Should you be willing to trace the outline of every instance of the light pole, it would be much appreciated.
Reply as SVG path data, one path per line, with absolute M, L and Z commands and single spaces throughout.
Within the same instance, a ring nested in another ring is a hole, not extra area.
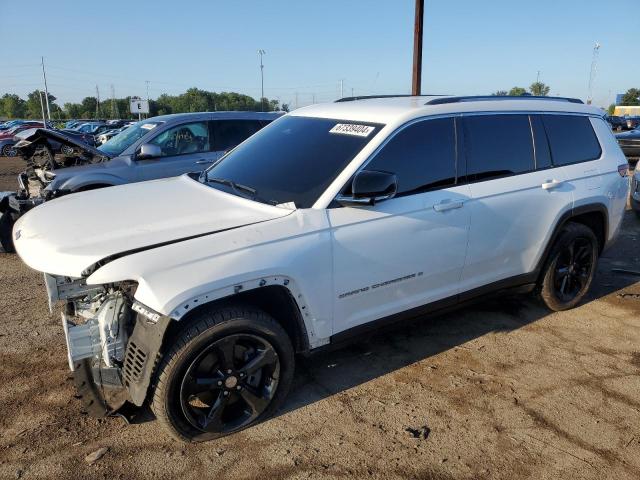
M 259 48 L 258 53 L 260 57 L 260 61 L 261 83 L 261 110 L 264 111 L 264 74 L 263 55 L 266 54 L 266 50 L 260 49 Z

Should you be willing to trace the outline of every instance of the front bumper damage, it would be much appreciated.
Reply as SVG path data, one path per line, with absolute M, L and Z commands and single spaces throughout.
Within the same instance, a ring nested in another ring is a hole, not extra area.
M 101 417 L 115 413 L 128 401 L 139 407 L 144 403 L 153 373 L 158 359 L 163 338 L 170 319 L 154 312 L 153 317 L 149 319 L 150 310 L 133 300 L 133 285 L 87 285 L 84 279 L 57 276 L 44 274 L 50 309 L 59 301 L 65 302 L 61 317 L 66 342 L 69 367 L 73 373 L 78 395 L 82 400 L 88 413 L 94 416 Z

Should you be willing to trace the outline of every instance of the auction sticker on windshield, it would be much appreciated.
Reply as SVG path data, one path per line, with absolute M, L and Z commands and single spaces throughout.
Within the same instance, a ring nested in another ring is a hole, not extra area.
M 141 128 L 145 129 L 150 130 L 156 127 L 157 125 L 158 124 L 148 123 L 147 124 L 143 124 L 140 128 Z
M 366 137 L 376 128 L 372 126 L 353 124 L 336 124 L 329 132 L 331 133 L 358 136 L 361 137 Z

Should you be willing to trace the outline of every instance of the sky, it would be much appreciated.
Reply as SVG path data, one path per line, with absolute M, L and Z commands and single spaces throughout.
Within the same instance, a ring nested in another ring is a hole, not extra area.
M 414 0 L 365 0 L 175 1 L 157 0 L 152 2 L 111 0 L 98 2 L 0 0 L 0 93 L 26 94 L 42 86 L 41 56 L 44 56 L 49 90 L 61 104 L 95 95 L 97 84 L 101 98 L 110 98 L 112 86 L 116 97 L 135 95 L 146 97 L 148 84 L 151 99 L 163 93 L 178 94 L 191 87 L 215 91 L 235 91 L 260 98 L 260 73 L 258 49 L 264 49 L 264 95 L 295 107 L 315 102 L 332 101 L 341 95 L 410 93 L 413 43 Z M 550 86 L 552 95 L 587 98 L 594 42 L 601 43 L 593 92 L 594 104 L 605 106 L 613 102 L 615 94 L 640 85 L 640 66 L 637 49 L 640 20 L 638 0 L 425 0 L 422 93 L 463 95 L 486 94 L 516 86 L 527 87 L 538 78 Z

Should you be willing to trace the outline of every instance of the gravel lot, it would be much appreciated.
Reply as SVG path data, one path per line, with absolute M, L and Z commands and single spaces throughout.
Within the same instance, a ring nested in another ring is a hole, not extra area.
M 640 479 L 640 277 L 616 269 L 640 271 L 640 221 L 628 211 L 620 239 L 602 260 L 588 302 L 569 312 L 550 314 L 532 297 L 514 297 L 489 300 L 461 311 L 404 325 L 335 351 L 300 360 L 292 395 L 276 419 L 212 443 L 187 445 L 170 440 L 147 412 L 133 426 L 116 417 L 98 421 L 81 414 L 68 373 L 62 328 L 57 313 L 49 314 L 41 275 L 24 266 L 15 255 L 0 254 L 0 478 L 51 478 L 62 479 L 107 478 L 341 478 L 346 477 L 444 479 L 523 478 Z M 21 160 L 0 158 L 0 191 L 15 189 L 15 176 L 23 166 Z M 84 457 L 105 446 L 109 450 L 91 465 Z

